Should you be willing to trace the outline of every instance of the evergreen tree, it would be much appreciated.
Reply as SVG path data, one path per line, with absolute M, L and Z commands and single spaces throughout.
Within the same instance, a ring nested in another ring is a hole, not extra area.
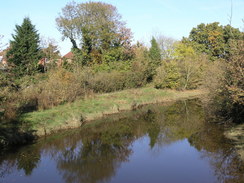
M 149 51 L 149 59 L 150 57 L 149 65 L 149 69 L 151 74 L 150 75 L 148 79 L 151 80 L 152 80 L 152 78 L 156 73 L 156 69 L 160 66 L 161 62 L 161 52 L 158 44 L 155 38 L 153 36 L 151 42 L 151 47 Z
M 39 41 L 40 43 L 39 35 L 36 30 L 34 24 L 33 26 L 29 18 L 24 18 L 23 22 L 21 26 L 17 25 L 16 26 L 15 33 L 17 34 L 13 35 L 12 34 L 13 40 L 14 41 L 10 41 L 10 48 L 8 52 L 7 53 L 8 61 L 14 64 L 15 66 L 15 71 L 17 75 L 21 76 L 26 75 L 30 75 L 37 71 L 38 59 L 39 61 L 41 54 L 40 55 Z
M 155 65 L 159 66 L 161 61 L 161 55 L 160 51 L 161 52 L 158 44 L 155 38 L 153 36 L 151 42 L 151 47 L 149 51 L 149 55 L 152 60 L 154 61 Z

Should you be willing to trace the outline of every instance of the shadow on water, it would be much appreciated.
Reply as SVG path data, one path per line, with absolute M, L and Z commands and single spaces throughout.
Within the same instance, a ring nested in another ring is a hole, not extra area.
M 32 112 L 37 110 L 37 101 L 32 100 L 34 101 L 28 102 L 22 106 L 17 109 L 10 104 L 6 104 L 3 102 L 0 103 L 0 150 L 0 155 L 5 152 L 5 150 L 13 147 L 14 146 L 20 146 L 33 143 L 36 139 L 36 137 L 34 134 L 35 131 L 31 130 L 31 129 L 28 125 L 28 124 L 22 121 L 21 120 L 19 115 L 25 113 Z
M 36 141 L 36 136 L 34 135 L 34 131 L 32 130 L 27 129 L 24 125 L 22 125 L 20 121 L 9 121 L 6 119 L 0 117 L 0 156 L 13 148 L 19 147 L 24 145 L 31 144 Z
M 86 183 L 111 182 L 124 163 L 130 163 L 130 158 L 135 151 L 134 146 L 135 142 L 146 137 L 150 140 L 148 146 L 151 150 L 165 148 L 170 145 L 185 139 L 201 154 L 201 157 L 206 158 L 214 172 L 217 182 L 243 182 L 244 178 L 244 168 L 243 163 L 238 158 L 232 145 L 223 137 L 223 128 L 219 126 L 205 121 L 205 117 L 200 100 L 189 100 L 187 101 L 180 101 L 170 105 L 152 105 L 146 106 L 139 110 L 127 112 L 111 116 L 93 123 L 87 124 L 80 129 L 63 132 L 39 141 L 35 144 L 24 147 L 14 152 L 3 155 L 0 159 L 0 179 L 9 182 L 18 172 L 23 171 L 25 175 L 23 179 L 17 179 L 19 183 L 29 180 L 32 182 L 46 182 L 51 181 L 46 177 L 42 175 L 40 181 L 34 172 L 41 172 L 39 169 L 43 168 L 44 159 L 48 159 L 50 167 L 44 167 L 51 172 L 56 172 L 53 181 L 60 182 L 71 183 L 82 182 Z M 148 170 L 153 171 L 153 167 L 148 167 Z

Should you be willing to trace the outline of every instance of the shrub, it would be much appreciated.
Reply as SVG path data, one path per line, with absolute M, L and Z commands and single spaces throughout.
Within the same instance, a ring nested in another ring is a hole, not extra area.
M 8 119 L 15 119 L 17 112 L 16 112 L 18 97 L 17 92 L 18 88 L 16 84 L 13 79 L 13 77 L 10 73 L 6 72 L 2 72 L 0 71 L 0 111 L 0 122 L 2 117 L 4 117 L 5 121 Z
M 111 72 L 102 72 L 96 73 L 86 81 L 87 86 L 89 89 L 94 91 L 95 93 L 110 92 L 121 90 L 128 88 L 134 88 L 139 87 L 145 85 L 146 77 L 145 79 L 143 73 L 137 72 L 130 72 L 132 71 L 122 72 L 113 71 Z
M 105 63 L 107 62 L 100 64 L 95 64 L 92 66 L 92 70 L 97 73 L 98 72 L 110 72 L 114 71 L 123 72 L 131 70 L 131 63 L 133 62 L 129 61 L 118 61 L 116 62 L 111 62 Z
M 154 84 L 155 88 L 161 89 L 162 88 L 179 89 L 181 85 L 180 81 L 181 77 L 180 71 L 178 65 L 179 64 L 175 61 L 173 60 L 169 62 L 164 62 L 163 65 L 158 68 L 156 72 L 158 72 L 157 73 L 154 79 Z
M 205 70 L 205 71 L 202 76 L 203 76 L 203 78 L 202 87 L 207 89 L 209 90 L 211 95 L 214 95 L 220 91 L 221 87 L 224 83 L 223 84 L 224 78 L 224 74 L 226 70 L 226 63 L 223 61 L 225 60 L 217 60 L 213 62 L 209 62 Z
M 47 79 L 42 81 L 37 84 L 34 84 L 22 90 L 22 100 L 25 102 L 21 104 L 23 105 L 23 106 L 35 108 L 35 104 L 37 109 L 45 109 L 50 108 L 57 105 L 62 104 L 66 102 L 71 102 L 75 100 L 78 96 L 83 96 L 84 94 L 83 85 L 79 77 L 78 77 L 73 73 L 61 68 L 60 68 L 56 70 L 49 73 L 48 72 L 48 77 Z
M 96 73 L 88 80 L 87 84 L 89 89 L 90 89 L 97 93 L 108 92 L 116 91 L 118 90 L 122 90 L 124 87 L 123 74 L 119 72 L 115 72 L 115 71 L 110 73 L 102 72 Z
M 186 56 L 178 61 L 179 63 L 179 67 L 181 75 L 182 87 L 184 89 L 195 89 L 197 88 L 203 84 L 203 76 L 205 71 L 206 73 L 206 69 L 207 65 L 209 62 L 206 56 L 204 55 L 199 54 L 199 55 Z
M 130 71 L 130 72 L 125 73 L 124 80 L 125 78 L 125 88 L 136 88 L 141 87 L 146 85 L 147 81 L 147 74 L 146 74 L 143 72 L 136 71 L 134 72 Z

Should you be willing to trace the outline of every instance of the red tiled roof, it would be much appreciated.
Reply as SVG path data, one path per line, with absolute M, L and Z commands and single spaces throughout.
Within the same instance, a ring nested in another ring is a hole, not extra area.
M 75 56 L 74 55 L 72 52 L 68 52 L 67 54 L 63 56 L 63 58 L 70 59 L 71 59 Z

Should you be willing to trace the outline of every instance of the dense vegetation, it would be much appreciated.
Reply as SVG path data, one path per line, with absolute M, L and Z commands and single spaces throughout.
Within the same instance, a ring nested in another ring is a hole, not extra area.
M 5 135 L 6 125 L 13 124 L 17 131 L 22 124 L 19 120 L 19 116 L 27 112 L 48 109 L 58 105 L 74 101 L 79 98 L 90 96 L 94 93 L 112 92 L 129 88 L 137 88 L 149 84 L 158 89 L 167 88 L 181 90 L 204 88 L 209 89 L 212 99 L 210 103 L 214 112 L 233 120 L 240 121 L 244 116 L 244 91 L 243 75 L 244 69 L 243 47 L 244 41 L 244 33 L 229 25 L 223 26 L 216 22 L 208 24 L 200 24 L 190 32 L 190 36 L 179 41 L 162 36 L 152 37 L 150 49 L 140 43 L 132 44 L 132 35 L 130 30 L 122 19 L 116 8 L 112 5 L 99 2 L 77 3 L 72 2 L 66 5 L 56 20 L 58 28 L 64 39 L 69 39 L 73 45 L 72 50 L 73 56 L 72 61 L 61 59 L 57 45 L 51 41 L 41 46 L 38 32 L 28 17 L 24 19 L 22 25 L 16 25 L 15 33 L 9 47 L 5 50 L 1 50 L 2 54 L 7 56 L 8 66 L 0 66 L 0 135 L 0 144 L 7 144 L 12 135 Z M 43 59 L 48 59 L 48 63 L 42 63 Z

